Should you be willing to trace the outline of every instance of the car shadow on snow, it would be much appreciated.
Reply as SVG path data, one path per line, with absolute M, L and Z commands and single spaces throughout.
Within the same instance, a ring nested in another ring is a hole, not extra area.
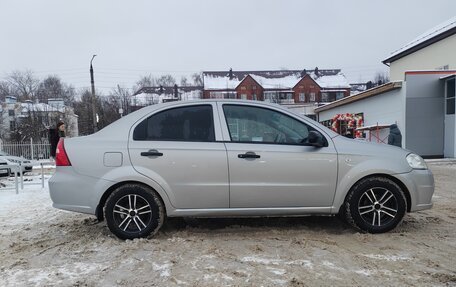
M 165 223 L 159 232 L 155 237 L 169 237 L 176 233 L 183 231 L 189 233 L 215 235 L 213 234 L 235 235 L 240 233 L 244 234 L 276 231 L 280 233 L 295 232 L 301 232 L 334 235 L 338 235 L 342 234 L 349 235 L 363 233 L 349 225 L 335 216 L 304 216 L 302 217 L 264 217 L 222 218 L 179 218 L 170 217 L 166 219 Z M 82 220 L 80 219 L 70 224 L 67 233 L 85 234 L 90 237 L 115 237 L 109 230 L 105 222 L 99 222 L 94 218 L 90 217 Z M 406 233 L 418 233 L 427 228 L 429 224 L 436 224 L 427 220 L 425 216 L 420 217 L 408 215 L 400 225 L 388 234 Z
M 201 233 L 207 232 L 212 234 L 217 231 L 225 233 L 235 233 L 242 230 L 242 232 L 259 232 L 263 231 L 268 232 L 272 229 L 283 231 L 307 231 L 324 232 L 329 234 L 352 233 L 357 232 L 335 216 L 305 216 L 303 217 L 288 217 L 234 218 L 167 218 L 165 224 L 162 228 L 162 232 L 167 233 L 178 231 L 186 230 L 190 232 Z

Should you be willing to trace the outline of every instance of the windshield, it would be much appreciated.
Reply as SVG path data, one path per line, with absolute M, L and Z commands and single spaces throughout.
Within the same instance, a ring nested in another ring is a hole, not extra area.
M 7 156 L 10 155 L 5 152 L 4 151 L 0 151 L 0 156 Z

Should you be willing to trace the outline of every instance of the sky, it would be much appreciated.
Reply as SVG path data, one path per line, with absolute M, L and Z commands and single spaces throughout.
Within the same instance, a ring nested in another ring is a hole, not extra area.
M 179 80 L 181 76 L 203 71 L 226 70 L 313 69 L 341 69 L 351 83 L 372 80 L 378 72 L 388 72 L 388 67 L 381 63 L 387 56 L 427 30 L 456 15 L 456 0 L 379 0 L 375 1 L 359 0 L 228 0 L 149 0 L 145 1 L 135 0 L 124 1 L 116 0 L 0 0 L 0 80 L 4 80 L 13 70 L 31 70 L 40 80 L 49 75 L 56 75 L 77 89 L 90 87 L 89 65 L 93 54 L 97 55 L 93 61 L 96 89 L 106 92 L 119 85 L 130 89 L 141 76 L 148 75 L 172 74 Z

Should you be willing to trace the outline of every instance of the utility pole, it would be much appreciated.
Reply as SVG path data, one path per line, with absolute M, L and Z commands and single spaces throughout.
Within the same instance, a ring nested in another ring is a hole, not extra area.
M 95 56 L 94 54 L 90 62 L 90 70 L 91 82 L 92 100 L 92 105 L 93 121 L 93 125 L 94 133 L 98 131 L 97 127 L 96 110 L 96 105 L 95 90 L 94 79 L 92 62 Z

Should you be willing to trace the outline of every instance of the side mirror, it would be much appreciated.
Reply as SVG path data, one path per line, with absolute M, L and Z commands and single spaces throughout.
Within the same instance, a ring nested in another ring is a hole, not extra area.
M 323 147 L 325 146 L 325 142 L 323 136 L 318 132 L 313 130 L 309 132 L 307 140 L 307 143 L 315 147 Z

